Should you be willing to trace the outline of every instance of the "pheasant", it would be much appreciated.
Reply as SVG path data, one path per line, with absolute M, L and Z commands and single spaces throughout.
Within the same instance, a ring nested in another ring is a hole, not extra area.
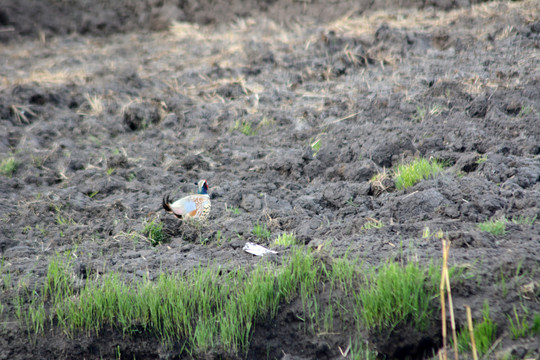
M 170 203 L 169 195 L 164 196 L 162 205 L 165 210 L 173 214 L 178 218 L 185 219 L 205 220 L 209 214 L 211 206 L 210 198 L 208 194 L 208 186 L 207 181 L 203 179 L 198 182 L 198 189 L 197 194 L 187 196 Z

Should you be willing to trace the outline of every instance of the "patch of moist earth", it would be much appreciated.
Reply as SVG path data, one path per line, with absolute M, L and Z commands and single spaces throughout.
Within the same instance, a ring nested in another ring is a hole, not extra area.
M 423 229 L 442 230 L 451 241 L 450 264 L 466 270 L 468 275 L 452 288 L 457 327 L 466 328 L 465 304 L 472 308 L 474 321 L 482 319 L 482 306 L 486 300 L 500 340 L 490 357 L 539 358 L 538 336 L 515 340 L 509 336 L 508 316 L 517 308 L 540 313 L 540 224 L 534 220 L 540 212 L 540 4 L 534 0 L 511 2 L 405 1 L 400 8 L 387 8 L 385 1 L 336 2 L 330 8 L 326 2 L 183 2 L 161 1 L 97 2 L 7 1 L 0 11 L 0 160 L 12 157 L 19 163 L 13 174 L 0 174 L 0 249 L 2 264 L 0 331 L 0 359 L 57 358 L 114 358 L 119 352 L 126 358 L 188 358 L 181 344 L 163 347 L 156 337 L 143 333 L 123 337 L 120 331 L 105 327 L 98 337 L 82 333 L 70 338 L 48 323 L 43 334 L 28 336 L 25 325 L 18 321 L 13 300 L 24 288 L 39 288 L 45 281 L 49 262 L 58 254 L 71 253 L 74 259 L 73 277 L 81 287 L 88 278 L 116 271 L 128 281 L 153 280 L 162 273 L 186 274 L 202 264 L 220 264 L 224 270 L 250 269 L 262 260 L 279 264 L 290 250 L 278 247 L 279 255 L 263 260 L 241 251 L 247 240 L 266 246 L 281 232 L 293 232 L 297 239 L 325 259 L 345 255 L 359 258 L 365 266 L 376 266 L 390 260 L 415 259 L 425 266 L 442 258 L 439 240 L 422 238 Z M 325 334 L 310 332 L 298 318 L 302 303 L 298 298 L 280 306 L 278 316 L 255 325 L 247 358 L 336 359 L 348 347 L 351 334 L 338 332 Z M 373 349 L 390 359 L 430 358 L 442 343 L 436 315 L 427 332 L 415 332 L 404 324 L 389 333 L 373 330 L 360 335 Z M 194 181 L 208 179 L 213 209 L 204 225 L 183 224 L 160 208 L 163 195 L 170 193 L 175 199 L 195 191 Z M 370 183 L 373 176 L 419 156 L 443 160 L 447 165 L 443 173 L 399 192 L 388 179 Z M 148 220 L 162 221 L 167 240 L 154 248 L 142 234 Z M 498 236 L 477 229 L 480 221 L 507 218 L 506 233 Z M 272 239 L 258 240 L 252 230 L 257 222 L 267 225 Z M 209 358 L 242 358 L 216 350 Z M 374 219 L 384 226 L 366 230 L 365 223 Z M 335 317 L 335 328 L 349 324 Z M 331 300 L 322 290 L 320 302 Z

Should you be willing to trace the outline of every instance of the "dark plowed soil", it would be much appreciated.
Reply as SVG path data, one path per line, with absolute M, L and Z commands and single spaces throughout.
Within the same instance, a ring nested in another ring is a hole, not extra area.
M 30 288 L 43 283 L 51 257 L 69 250 L 76 256 L 76 276 L 116 271 L 129 278 L 155 277 L 163 272 L 187 272 L 202 263 L 218 263 L 231 268 L 253 265 L 261 259 L 241 251 L 245 241 L 256 241 L 266 246 L 281 232 L 293 232 L 300 241 L 328 256 L 357 255 L 367 266 L 406 256 L 427 264 L 441 259 L 441 241 L 422 237 L 425 228 L 443 231 L 452 243 L 449 262 L 473 274 L 452 291 L 458 327 L 466 327 L 465 305 L 471 306 L 474 319 L 481 319 L 482 304 L 488 300 L 493 320 L 498 324 L 497 342 L 488 359 L 505 355 L 536 359 L 540 357 L 539 337 L 512 338 L 507 320 L 514 310 L 540 313 L 540 222 L 533 221 L 540 211 L 540 2 L 534 0 L 472 4 L 467 1 L 401 1 L 402 8 L 385 8 L 391 1 L 321 3 L 300 1 L 223 2 L 121 1 L 18 1 L 8 1 L 0 10 L 0 153 L 0 160 L 12 157 L 20 164 L 12 175 L 0 174 L 0 248 L 3 275 L 9 274 L 12 286 L 0 283 L 0 359 L 114 358 L 121 349 L 122 358 L 178 358 L 179 348 L 166 349 L 153 337 L 123 337 L 121 332 L 106 330 L 98 338 L 85 335 L 72 339 L 53 327 L 40 336 L 29 336 L 16 317 L 12 299 L 20 283 Z M 293 314 L 301 303 L 283 304 L 276 320 L 255 327 L 248 359 L 276 358 L 339 359 L 351 334 L 312 334 L 301 331 Z M 169 193 L 176 197 L 194 192 L 197 180 L 208 179 L 213 208 L 206 225 L 194 229 L 161 210 L 162 195 Z M 405 190 L 376 186 L 368 181 L 376 174 L 419 156 L 443 160 L 448 165 L 442 174 Z M 440 347 L 440 328 L 421 335 L 399 327 L 390 334 L 370 334 L 370 345 L 389 358 L 422 358 L 424 349 Z M 143 238 L 134 237 L 151 218 L 163 221 L 169 242 L 154 247 Z M 507 218 L 506 233 L 498 236 L 478 229 L 478 222 Z M 273 236 L 262 242 L 251 233 L 255 223 L 266 223 Z M 362 225 L 374 219 L 385 226 L 366 230 Z

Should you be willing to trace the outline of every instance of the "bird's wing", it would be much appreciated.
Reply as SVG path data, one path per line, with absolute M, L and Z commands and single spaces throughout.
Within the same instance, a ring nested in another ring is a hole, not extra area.
M 172 211 L 176 214 L 182 216 L 184 216 L 189 213 L 195 210 L 196 210 L 196 203 L 192 196 L 188 196 L 183 198 L 176 201 L 170 205 Z

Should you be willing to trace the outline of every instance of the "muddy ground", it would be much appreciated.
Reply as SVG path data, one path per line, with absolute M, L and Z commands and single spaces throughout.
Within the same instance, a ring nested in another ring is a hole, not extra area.
M 504 236 L 478 230 L 478 223 L 491 219 L 533 219 L 540 211 L 540 3 L 536 0 L 471 4 L 467 1 L 402 1 L 399 8 L 387 8 L 385 1 L 324 3 L 279 1 L 264 3 L 135 1 L 106 6 L 102 1 L 9 1 L 0 11 L 0 159 L 13 157 L 19 164 L 12 176 L 0 175 L 0 250 L 3 276 L 11 276 L 11 285 L 1 283 L 0 359 L 57 358 L 115 358 L 118 345 L 123 358 L 176 358 L 179 349 L 164 349 L 154 337 L 125 338 L 111 329 L 98 338 L 87 336 L 71 339 L 52 328 L 30 341 L 25 326 L 17 320 L 11 299 L 22 283 L 31 288 L 42 284 L 52 256 L 70 250 L 76 256 L 75 277 L 116 271 L 128 278 L 156 277 L 162 272 L 187 272 L 202 263 L 218 263 L 231 268 L 248 267 L 262 260 L 242 251 L 245 241 L 256 241 L 267 246 L 282 232 L 294 232 L 298 240 L 329 257 L 351 253 L 369 266 L 404 257 L 426 263 L 441 260 L 440 240 L 422 238 L 423 229 L 442 230 L 451 241 L 450 265 L 466 268 L 470 275 L 453 290 L 458 327 L 466 327 L 464 304 L 472 306 L 474 319 L 481 319 L 482 304 L 487 300 L 498 328 L 497 341 L 489 357 L 540 358 L 539 337 L 512 339 L 507 318 L 516 306 L 520 314 L 540 312 L 540 222 L 508 222 Z M 350 334 L 314 334 L 302 332 L 289 314 L 298 303 L 283 304 L 277 320 L 255 328 L 247 358 L 342 358 L 338 347 L 346 348 Z M 373 175 L 419 156 L 444 160 L 448 166 L 443 174 L 402 191 L 376 188 L 369 181 Z M 213 208 L 206 225 L 195 231 L 160 209 L 164 193 L 180 196 L 195 192 L 195 180 L 208 179 Z M 386 339 L 367 339 L 381 357 L 398 358 L 421 341 L 431 344 L 432 355 L 441 343 L 440 330 L 420 335 L 397 329 Z M 154 247 L 142 237 L 134 237 L 151 218 L 164 222 L 168 243 Z M 270 240 L 258 240 L 251 231 L 257 222 L 266 224 L 273 234 Z M 362 225 L 374 219 L 385 226 L 366 230 Z

